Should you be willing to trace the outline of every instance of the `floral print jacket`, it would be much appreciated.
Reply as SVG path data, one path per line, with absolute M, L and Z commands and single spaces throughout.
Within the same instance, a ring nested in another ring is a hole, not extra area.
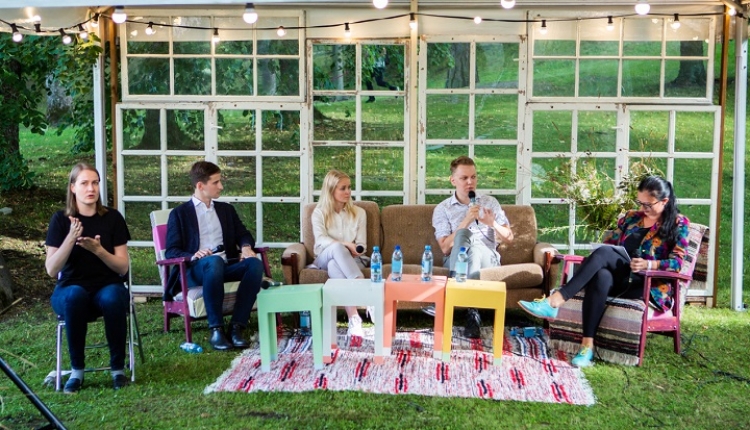
M 679 234 L 676 243 L 672 244 L 665 242 L 657 235 L 661 224 L 657 223 L 647 232 L 641 243 L 641 257 L 647 260 L 656 261 L 652 265 L 652 270 L 672 271 L 679 272 L 682 266 L 688 244 L 688 233 L 689 219 L 682 214 L 678 214 L 677 219 Z M 627 237 L 636 229 L 643 226 L 644 212 L 635 210 L 631 210 L 618 220 L 617 229 L 605 233 L 604 243 L 623 246 Z M 652 284 L 650 296 L 651 304 L 658 309 L 666 311 L 672 308 L 673 302 L 670 284 L 661 282 L 657 278 Z

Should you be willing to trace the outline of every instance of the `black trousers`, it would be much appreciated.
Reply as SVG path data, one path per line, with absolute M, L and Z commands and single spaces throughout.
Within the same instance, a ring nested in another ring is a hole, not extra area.
M 372 69 L 372 74 L 370 78 L 365 83 L 367 89 L 371 91 L 374 89 L 373 84 L 373 80 L 380 86 L 389 88 L 389 90 L 393 91 L 397 90 L 397 87 L 390 84 L 384 80 L 385 69 L 383 68 L 376 67 Z
M 629 259 L 614 248 L 609 246 L 601 246 L 595 250 L 581 263 L 568 283 L 561 287 L 560 292 L 566 301 L 585 288 L 585 294 L 582 306 L 583 337 L 594 337 L 604 312 L 608 296 L 634 299 L 642 297 L 643 285 L 642 281 L 631 282 L 631 272 Z

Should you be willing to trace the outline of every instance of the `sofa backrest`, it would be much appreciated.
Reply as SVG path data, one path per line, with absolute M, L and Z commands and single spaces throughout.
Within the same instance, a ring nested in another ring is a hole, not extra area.
M 361 207 L 365 210 L 367 219 L 367 237 L 368 255 L 371 251 L 373 246 L 380 246 L 382 241 L 381 236 L 381 222 L 380 211 L 377 203 L 370 201 L 354 201 L 355 206 Z M 311 264 L 314 260 L 315 256 L 313 251 L 314 245 L 314 235 L 311 220 L 311 216 L 318 203 L 312 203 L 305 206 L 303 210 L 302 227 L 302 240 L 307 252 L 308 260 L 305 264 Z
M 390 205 L 383 208 L 381 216 L 383 235 L 383 245 L 381 249 L 385 263 L 390 264 L 393 251 L 396 245 L 400 245 L 404 256 L 404 263 L 409 264 L 420 264 L 425 245 L 431 244 L 435 266 L 442 266 L 444 256 L 435 237 L 432 225 L 432 215 L 436 204 L 423 204 L 421 205 Z
M 526 205 L 501 205 L 501 206 L 507 217 L 514 235 L 514 239 L 512 243 L 508 245 L 501 243 L 498 247 L 498 251 L 501 256 L 501 264 L 505 265 L 510 264 L 534 262 L 533 251 L 537 241 L 537 225 L 534 208 Z

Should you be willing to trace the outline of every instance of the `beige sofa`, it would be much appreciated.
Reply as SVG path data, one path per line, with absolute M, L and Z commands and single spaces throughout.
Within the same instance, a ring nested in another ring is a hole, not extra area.
M 556 254 L 552 245 L 537 242 L 537 226 L 534 210 L 531 206 L 513 205 L 502 205 L 511 225 L 515 239 L 510 245 L 501 244 L 498 248 L 502 265 L 498 267 L 481 269 L 480 279 L 505 282 L 508 293 L 506 307 L 516 307 L 517 300 L 529 300 L 540 297 L 548 291 L 548 278 L 554 278 L 556 266 L 550 267 L 546 253 Z M 384 275 L 389 274 L 392 252 L 397 244 L 401 246 L 404 256 L 404 273 L 419 273 L 422 253 L 425 245 L 431 244 L 435 261 L 434 274 L 448 276 L 449 269 L 442 267 L 444 256 L 435 238 L 432 226 L 432 216 L 435 205 L 393 205 L 384 207 L 381 212 L 375 202 L 359 201 L 355 205 L 362 207 L 367 212 L 367 246 L 370 254 L 374 245 L 380 245 L 384 261 Z M 290 284 L 323 283 L 329 278 L 324 270 L 306 267 L 314 261 L 313 249 L 314 241 L 311 222 L 311 216 L 316 204 L 305 205 L 303 214 L 302 233 L 303 242 L 289 246 L 281 256 L 285 283 Z M 365 269 L 365 276 L 369 276 L 369 269 Z

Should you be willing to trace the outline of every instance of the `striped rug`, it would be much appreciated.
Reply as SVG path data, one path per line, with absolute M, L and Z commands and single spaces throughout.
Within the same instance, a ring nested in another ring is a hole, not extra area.
M 527 338 L 505 335 L 502 364 L 494 366 L 491 345 L 492 327 L 482 327 L 482 339 L 473 340 L 460 337 L 461 328 L 456 328 L 450 362 L 446 363 L 432 358 L 432 333 L 428 331 L 398 332 L 392 347 L 392 355 L 382 364 L 373 363 L 373 328 L 365 328 L 365 339 L 355 338 L 353 343 L 343 332 L 339 333 L 339 349 L 333 352 L 334 361 L 318 371 L 314 371 L 310 338 L 298 336 L 279 339 L 279 359 L 272 363 L 270 372 L 262 372 L 260 368 L 260 352 L 257 345 L 245 351 L 233 361 L 231 368 L 205 389 L 205 393 L 242 391 L 246 392 L 269 391 L 299 392 L 317 390 L 352 390 L 382 394 L 413 394 L 417 395 L 591 405 L 595 404 L 595 397 L 582 372 L 566 363 L 564 355 L 551 357 L 548 350 L 546 336 Z

